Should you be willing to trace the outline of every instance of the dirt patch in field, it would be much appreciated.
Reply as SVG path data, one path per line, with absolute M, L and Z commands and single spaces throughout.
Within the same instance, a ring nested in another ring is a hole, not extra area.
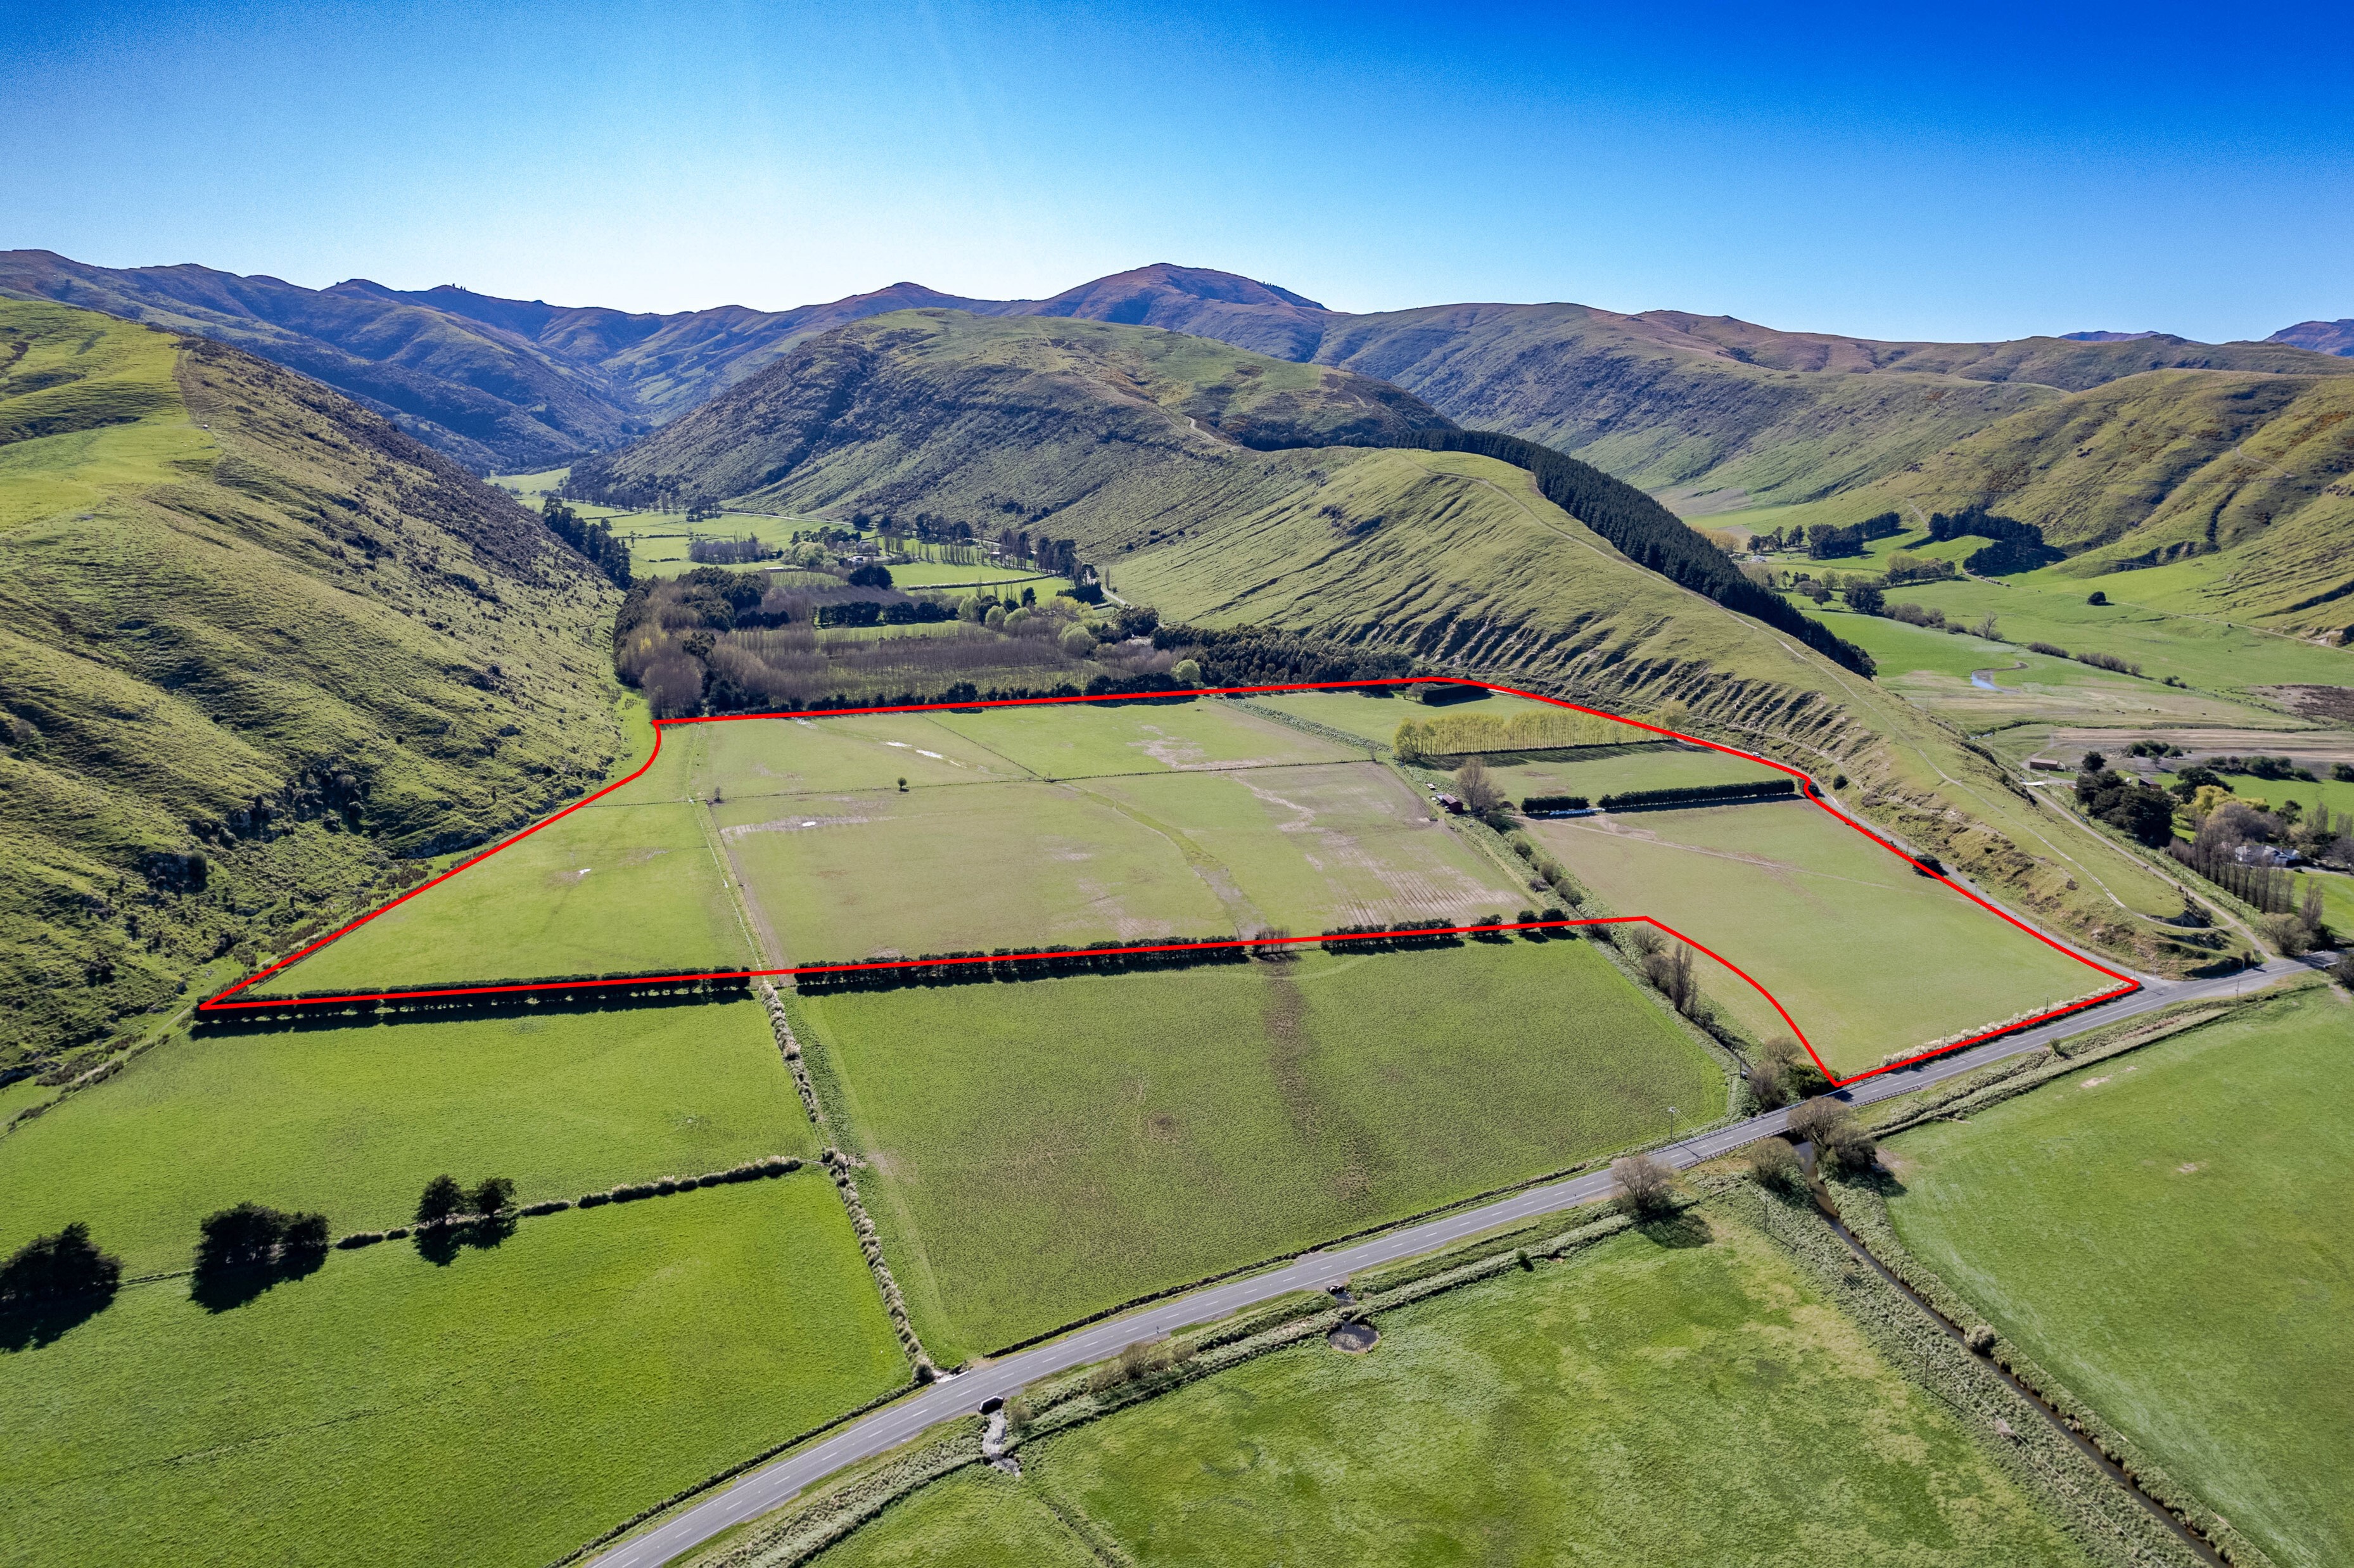
M 864 824 L 872 819 L 863 816 L 804 817 L 797 815 L 760 823 L 733 826 L 721 829 L 722 838 L 732 841 L 753 833 L 799 832 L 842 826 Z
M 1335 1349 L 1351 1354 L 1363 1354 L 1373 1348 L 1379 1340 L 1379 1333 L 1371 1323 L 1361 1320 L 1353 1320 L 1338 1325 L 1327 1334 L 1328 1342 Z

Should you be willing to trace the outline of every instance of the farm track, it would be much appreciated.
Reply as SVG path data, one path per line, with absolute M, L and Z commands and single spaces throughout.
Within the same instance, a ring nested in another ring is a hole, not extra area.
M 1610 1197 L 1613 1179 L 1605 1170 L 1540 1187 L 1332 1251 L 1310 1251 L 1263 1273 L 1173 1298 L 947 1379 L 805 1449 L 750 1473 L 660 1525 L 590 1560 L 590 1568 L 657 1568 L 719 1534 L 790 1501 L 801 1491 L 847 1467 L 897 1448 L 938 1423 L 976 1414 L 988 1400 L 1009 1398 L 1036 1380 L 1108 1359 L 1128 1347 L 1229 1315 L 1291 1292 L 1320 1289 L 1371 1268 L 1447 1248 L 1486 1234 Z M 2063 1020 L 1866 1079 L 1830 1097 L 1850 1105 L 1872 1104 L 1939 1084 L 2086 1031 L 2186 1001 L 2235 995 L 2251 979 L 2243 975 L 2195 982 L 2155 982 L 2089 1016 Z M 1789 1112 L 1785 1108 L 1676 1141 L 1654 1152 L 1681 1170 L 1787 1132 Z M 2259 970 L 2264 982 L 2310 971 L 2306 965 L 2277 959 Z

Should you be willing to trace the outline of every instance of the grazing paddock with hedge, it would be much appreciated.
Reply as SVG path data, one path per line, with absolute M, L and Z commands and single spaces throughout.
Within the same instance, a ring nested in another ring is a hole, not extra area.
M 2020 931 L 1812 805 L 1787 803 L 1754 808 L 1645 811 L 1637 815 L 1533 821 L 1524 830 L 1618 913 L 1651 916 L 1751 974 L 1790 1011 L 1827 1065 L 1842 1075 L 1861 1071 L 1891 1055 L 2114 985 L 2100 973 Z M 1702 958 L 1700 979 L 1704 994 L 1755 1038 L 1787 1033 L 1787 1025 L 1745 982 Z
M 181 1278 L 123 1287 L 110 1308 L 43 1347 L 0 1355 L 0 1472 L 10 1478 L 0 1563 L 199 1563 L 224 1565 L 332 1563 L 536 1568 L 662 1498 L 905 1383 L 910 1375 L 831 1181 L 808 1171 L 664 1202 L 558 1214 L 517 1225 L 493 1246 L 454 1246 L 439 1266 L 407 1241 L 331 1254 L 322 1266 L 226 1310 L 207 1311 Z
M 1379 1345 L 1367 1355 L 1339 1355 L 1314 1338 L 1022 1447 L 1019 1482 L 981 1468 L 957 1473 L 901 1502 L 815 1560 L 820 1568 L 895 1568 L 912 1563 L 1096 1563 L 1084 1536 L 1107 1542 L 1129 1562 L 1209 1565 L 1267 1560 L 1269 1541 L 1291 1543 L 1284 1561 L 1754 1564 L 1935 1563 L 1946 1568 L 2082 1568 L 2087 1558 L 1947 1408 L 1873 1350 L 1853 1320 L 1778 1248 L 1707 1206 L 1660 1233 L 1670 1245 L 1638 1231 L 1599 1244 L 1569 1263 L 1517 1270 L 1378 1316 Z
M 2354 1192 L 2345 1179 L 2354 1160 L 2354 1006 L 2327 987 L 2273 1001 L 2072 1075 L 1953 1124 L 1925 1125 L 1886 1146 L 1899 1180 L 1888 1209 L 1903 1245 L 2035 1361 L 2285 1568 L 2316 1568 L 2354 1560 Z
M 1490 762 L 1490 771 L 1499 787 L 1515 800 L 1532 796 L 1582 795 L 1597 803 L 1605 797 L 1631 791 L 1787 781 L 1789 776 L 1761 765 L 1703 748 L 1670 742 L 1648 742 L 1587 751 Z
M 1715 1059 L 1585 941 L 1512 939 L 1408 952 L 1327 954 L 1160 972 L 798 997 L 803 1046 L 834 1119 L 868 1160 L 857 1179 L 927 1347 L 947 1366 L 1128 1300 L 1662 1137 L 1670 1103 L 1684 1130 L 1724 1114 L 1728 1086 Z
M 0 1139 L 0 1213 L 27 1236 L 80 1220 L 135 1274 L 187 1267 L 203 1216 L 245 1200 L 326 1214 L 334 1234 L 407 1224 L 422 1184 L 443 1171 L 510 1176 L 525 1202 L 669 1174 L 700 1173 L 762 1156 L 816 1154 L 816 1141 L 759 1002 L 749 1001 L 691 1007 L 215 1035 L 171 1041 L 142 1055 L 102 1086 L 82 1092 Z

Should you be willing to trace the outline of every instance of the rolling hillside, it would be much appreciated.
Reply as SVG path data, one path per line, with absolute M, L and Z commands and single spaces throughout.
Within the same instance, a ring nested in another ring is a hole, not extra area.
M 600 775 L 620 748 L 605 641 L 616 596 L 527 512 L 351 401 L 236 349 L 52 304 L 0 303 L 0 1064 L 95 1036 L 121 1016 L 167 1004 L 211 959 L 249 959 L 398 874 L 390 858 L 452 849 L 520 822 Z
M 1842 522 L 1893 509 L 1911 516 L 1978 505 L 2037 525 L 2072 557 L 2058 569 L 2084 579 L 2177 563 L 2199 584 L 2184 607 L 2311 636 L 2335 636 L 2354 620 L 2354 379 L 2160 370 L 2105 384 L 2003 419 L 1898 473 L 1787 519 Z M 2141 588 L 2137 578 L 2107 589 L 2130 598 Z M 1755 514 L 1757 526 L 1779 525 L 1779 513 Z
M 2097 840 L 2058 844 L 1994 759 L 1919 710 L 1756 621 L 1733 613 L 1639 566 L 1542 494 L 1530 471 L 1474 453 L 1341 446 L 1260 450 L 1242 442 L 1277 412 L 1295 438 L 1431 421 L 1429 411 L 1378 385 L 1143 328 L 924 311 L 868 321 L 804 344 L 759 377 L 633 447 L 576 470 L 577 486 L 647 486 L 847 516 L 854 509 L 1024 528 L 1075 539 L 1083 558 L 1108 567 L 1117 591 L 1182 622 L 1302 631 L 1353 648 L 1408 651 L 1440 667 L 1635 708 L 1679 712 L 1713 733 L 1851 780 L 1845 796 L 1915 842 L 2089 940 L 2151 965 L 2182 967 L 2206 958 L 2152 918 L 2179 910 L 2175 891 Z

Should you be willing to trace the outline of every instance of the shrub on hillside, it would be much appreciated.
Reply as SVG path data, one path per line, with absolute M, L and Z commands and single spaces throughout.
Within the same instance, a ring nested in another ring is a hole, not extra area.
M 1803 1184 L 1802 1170 L 1795 1150 L 1782 1139 L 1772 1137 L 1751 1147 L 1748 1162 L 1751 1177 L 1760 1185 L 1779 1192 L 1795 1191 Z

